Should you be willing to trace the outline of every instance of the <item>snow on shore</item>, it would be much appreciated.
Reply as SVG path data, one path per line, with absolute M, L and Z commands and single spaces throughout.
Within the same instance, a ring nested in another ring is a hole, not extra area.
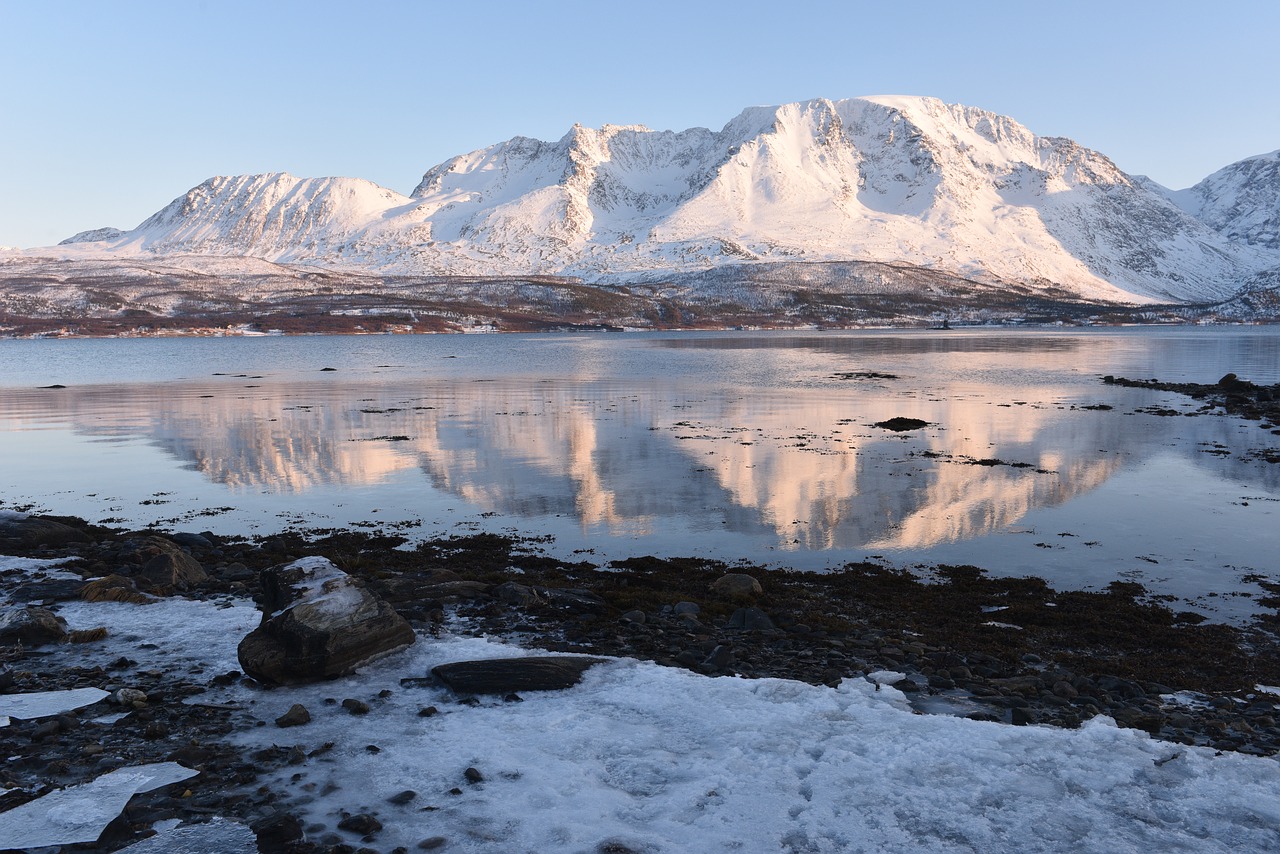
M 201 695 L 199 700 L 237 701 L 266 726 L 247 726 L 234 736 L 248 751 L 276 744 L 320 752 L 266 780 L 317 839 L 331 833 L 357 845 L 357 836 L 336 829 L 343 812 L 376 814 L 384 829 L 375 838 L 380 851 L 443 836 L 449 851 L 597 851 L 610 842 L 638 851 L 852 852 L 857 851 L 1255 851 L 1280 849 L 1280 762 L 1172 744 L 1096 719 L 1075 732 L 914 714 L 899 691 L 854 678 L 833 689 L 782 680 L 715 679 L 622 658 L 594 667 L 573 690 L 525 694 L 521 703 L 486 698 L 478 707 L 460 704 L 446 689 L 399 684 L 448 661 L 521 654 L 515 647 L 484 638 L 425 638 L 349 678 L 305 687 L 264 691 L 238 686 Z M 150 605 L 77 603 L 62 610 L 74 629 L 107 624 L 111 638 L 83 652 L 107 660 L 125 653 L 145 665 L 187 668 L 198 662 L 210 676 L 236 667 L 235 644 L 256 621 L 252 608 L 173 599 Z M 294 703 L 305 704 L 314 720 L 301 728 L 279 729 L 270 722 Z M 356 717 L 336 703 L 348 697 L 369 702 L 371 712 Z M 417 795 L 400 807 L 387 800 L 408 789 Z M 479 769 L 484 781 L 467 783 L 467 768 Z

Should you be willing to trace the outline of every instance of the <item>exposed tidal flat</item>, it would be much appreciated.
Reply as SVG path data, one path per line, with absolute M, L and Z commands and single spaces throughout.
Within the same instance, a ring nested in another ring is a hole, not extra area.
M 1083 334 L 553 336 L 422 343 L 322 340 L 328 351 L 266 341 L 263 348 L 129 351 L 130 342 L 13 342 L 43 346 L 112 344 L 104 351 L 27 350 L 3 390 L 0 486 L 9 522 L 3 585 L 11 611 L 43 607 L 64 620 L 43 642 L 6 645 L 7 693 L 102 687 L 112 699 L 6 728 L 5 808 L 120 767 L 169 760 L 202 775 L 140 796 L 99 845 L 112 851 L 170 820 L 230 819 L 297 850 L 449 846 L 461 850 L 737 850 L 1097 850 L 1266 848 L 1279 841 L 1261 793 L 1275 787 L 1280 668 L 1275 635 L 1277 441 L 1270 397 L 1280 361 L 1273 332 L 1139 330 Z M 408 621 L 418 641 L 337 680 L 269 689 L 246 674 L 235 647 L 268 610 L 261 571 L 322 555 Z M 608 658 L 568 691 L 459 694 L 428 675 L 447 660 L 525 655 L 534 650 Z M 37 537 L 18 536 L 22 513 L 58 513 Z M 936 804 L 936 781 L 949 780 L 952 804 Z

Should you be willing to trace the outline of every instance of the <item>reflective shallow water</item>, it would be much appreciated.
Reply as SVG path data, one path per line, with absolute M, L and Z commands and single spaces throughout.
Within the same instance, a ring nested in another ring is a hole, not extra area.
M 1103 385 L 1101 374 L 1211 382 L 1230 370 L 1258 382 L 1280 382 L 1280 334 L 1256 329 L 1067 331 L 785 333 L 0 341 L 0 506 L 28 506 L 116 524 L 241 533 L 365 522 L 406 523 L 414 536 L 491 529 L 552 538 L 555 553 L 585 552 L 597 560 L 636 554 L 703 555 L 815 569 L 876 555 L 896 565 L 968 561 L 998 574 L 1041 574 L 1059 586 L 1100 586 L 1118 578 L 1137 580 L 1227 618 L 1251 611 L 1252 574 L 1278 578 L 1280 468 L 1252 457 L 1280 437 L 1236 417 L 1196 413 L 1200 404 L 1180 396 Z M 922 429 L 897 434 L 873 424 L 897 416 L 927 421 Z

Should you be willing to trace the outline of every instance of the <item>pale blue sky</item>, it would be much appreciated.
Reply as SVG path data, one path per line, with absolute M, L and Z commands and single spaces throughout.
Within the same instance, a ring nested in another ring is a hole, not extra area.
M 453 155 L 521 135 L 557 140 L 573 124 L 642 123 L 657 129 L 719 128 L 747 105 L 874 94 L 930 95 L 1011 115 L 1038 134 L 1068 136 L 1109 156 L 1123 169 L 1180 189 L 1234 160 L 1280 148 L 1280 4 L 1271 0 L 1199 2 L 817 2 L 555 2 L 293 2 L 202 0 L 88 2 L 0 0 L 0 245 L 46 246 L 83 229 L 109 225 L 127 229 L 211 175 L 274 171 L 363 177 L 407 194 L 427 168 Z

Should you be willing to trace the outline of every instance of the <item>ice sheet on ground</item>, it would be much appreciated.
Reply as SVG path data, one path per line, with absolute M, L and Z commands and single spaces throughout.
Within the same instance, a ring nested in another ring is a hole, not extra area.
M 42 559 L 0 555 L 0 572 L 21 572 L 45 578 L 73 579 L 78 580 L 82 577 L 70 571 L 53 569 L 74 559 L 72 558 L 60 558 Z
M 0 715 L 8 718 L 31 719 L 61 714 L 95 703 L 108 696 L 108 692 L 99 688 L 88 687 L 67 690 L 0 695 Z
M 1166 743 L 1099 718 L 1075 731 L 912 714 L 900 691 L 853 678 L 835 689 L 782 680 L 713 679 L 624 658 L 596 666 L 571 690 L 527 694 L 522 702 L 463 705 L 445 688 L 400 686 L 401 677 L 424 677 L 438 663 L 523 654 L 517 647 L 480 638 L 425 639 L 340 681 L 267 691 L 236 685 L 202 694 L 202 700 L 237 703 L 267 725 L 256 729 L 249 720 L 233 737 L 248 749 L 298 745 L 307 753 L 333 741 L 333 748 L 258 781 L 283 794 L 280 806 L 335 833 L 340 810 L 375 812 L 386 827 L 376 838 L 380 850 L 445 835 L 451 850 L 478 852 L 533 850 L 594 851 L 607 840 L 641 851 L 725 850 L 812 851 L 1196 851 L 1280 850 L 1280 764 L 1275 760 Z M 68 602 L 68 622 L 108 626 L 112 635 L 82 651 L 93 659 L 127 654 L 143 667 L 201 667 L 207 676 L 236 667 L 235 646 L 260 617 L 247 602 L 221 609 L 214 603 L 169 599 L 149 605 Z M 299 701 L 311 711 L 312 723 L 283 731 L 269 723 Z M 358 718 L 325 698 L 368 701 L 372 712 Z M 386 799 L 408 788 L 419 795 L 401 808 Z M 463 781 L 466 767 L 479 768 L 486 780 L 474 786 Z M 417 713 L 431 704 L 441 711 L 430 718 Z
M 444 689 L 400 687 L 399 680 L 449 661 L 514 654 L 511 648 L 484 639 L 424 641 L 345 680 L 286 691 L 252 692 L 241 686 L 229 690 L 267 722 L 300 701 L 312 712 L 312 723 L 286 732 L 270 725 L 237 734 L 247 747 L 299 744 L 307 752 L 333 741 L 333 749 L 277 774 L 273 788 L 299 796 L 292 806 L 303 820 L 335 828 L 342 810 L 377 813 L 385 827 L 379 845 L 412 847 L 425 836 L 444 835 L 454 850 L 480 852 L 523 850 L 593 851 L 608 840 L 638 851 L 716 850 L 807 851 L 1200 851 L 1262 850 L 1280 846 L 1279 764 L 1272 760 L 1171 745 L 1100 718 L 1075 731 L 911 714 L 897 690 L 852 678 L 836 690 L 783 680 L 714 679 L 626 659 L 597 666 L 572 690 L 525 695 L 523 702 L 461 705 Z M 360 697 L 374 707 L 358 719 L 324 698 Z M 419 795 L 400 808 L 386 800 L 407 788 Z M 477 786 L 463 782 L 466 767 L 478 768 L 486 779 Z M 301 790 L 307 783 L 339 788 L 321 797 Z M 417 715 L 428 704 L 441 710 L 431 718 Z
M 173 762 L 165 762 L 114 770 L 90 782 L 55 791 L 1 814 L 0 819 L 0 843 L 7 848 L 31 848 L 94 842 L 101 834 L 106 825 L 118 816 L 133 795 L 191 778 L 199 773 Z
M 69 630 L 86 629 L 103 626 L 109 630 L 105 641 L 81 646 L 78 652 L 82 666 L 105 665 L 123 655 L 137 662 L 138 669 L 161 669 L 186 671 L 193 666 L 205 669 L 210 677 L 239 667 L 236 650 L 239 641 L 260 623 L 261 614 L 249 600 L 230 600 L 229 604 L 173 597 L 146 604 L 72 601 L 60 604 L 58 615 L 67 620 Z
M 120 850 L 119 854 L 212 854 L 216 852 L 252 852 L 257 850 L 255 833 L 246 825 L 218 817 L 206 823 L 165 827 L 153 836 Z

